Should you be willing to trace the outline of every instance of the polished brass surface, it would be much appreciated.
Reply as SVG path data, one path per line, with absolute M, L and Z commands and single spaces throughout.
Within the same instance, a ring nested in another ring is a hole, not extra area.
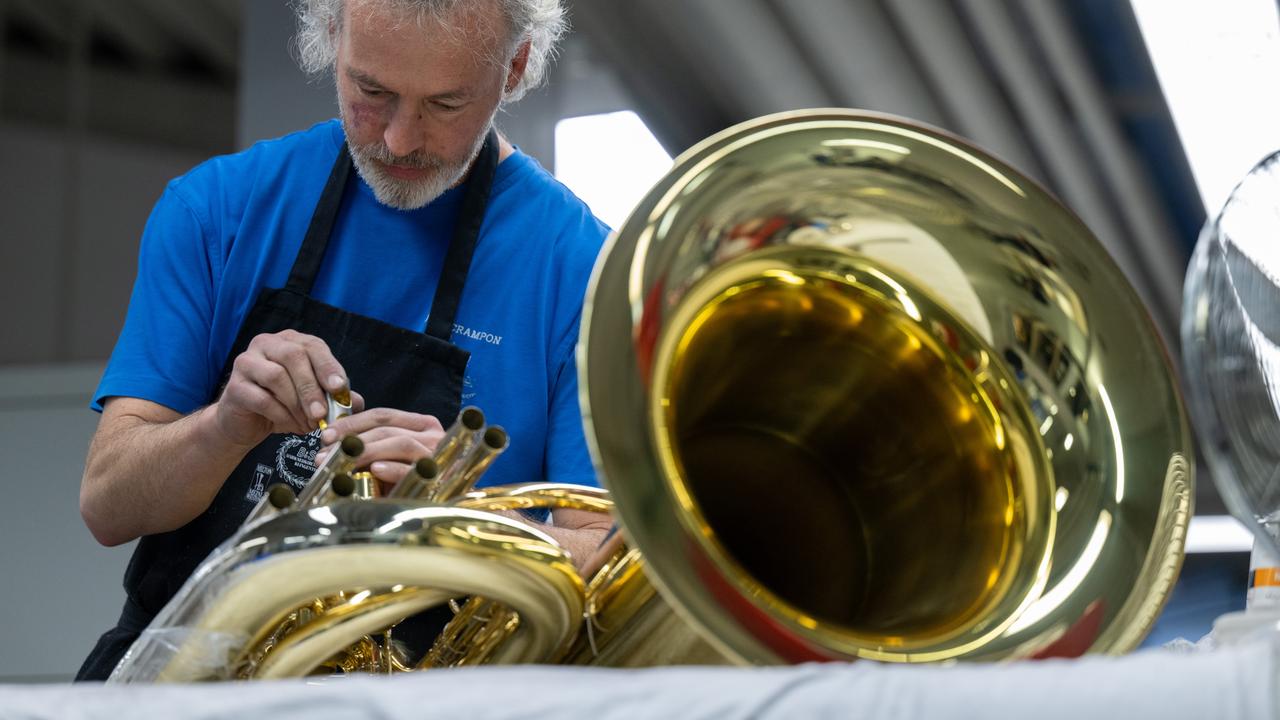
M 485 427 L 485 419 L 482 411 L 474 407 L 468 407 L 461 410 L 458 417 L 450 427 L 437 445 L 433 454 L 433 459 L 441 469 L 454 465 L 456 460 L 466 456 L 480 439 Z
M 382 495 L 379 482 L 377 478 L 372 472 L 366 471 L 357 471 L 349 474 L 352 484 L 351 492 L 346 494 L 358 499 L 371 499 L 383 496 Z
M 492 426 L 474 434 L 479 437 L 464 450 L 456 454 L 451 462 L 430 482 L 422 495 L 422 499 L 432 502 L 449 502 L 470 490 L 493 461 L 508 447 L 509 439 L 504 429 L 499 426 Z
M 706 546 L 721 560 L 722 570 L 753 580 L 753 595 L 804 635 L 819 626 L 827 643 L 842 635 L 850 646 L 943 651 L 1002 630 L 1031 594 L 1041 591 L 1052 531 L 1051 474 L 1031 414 L 1012 392 L 1017 382 L 983 341 L 922 291 L 890 278 L 885 268 L 849 253 L 778 245 L 717 269 L 688 294 L 655 356 L 652 416 L 661 462 Z M 773 531 L 787 542 L 761 548 L 759 526 L 765 500 Z
M 326 417 L 317 422 L 319 429 L 323 430 L 338 420 L 351 415 L 353 410 L 351 394 L 349 390 L 344 389 L 333 393 L 325 393 L 327 410 Z
M 393 642 L 395 624 L 407 616 L 462 595 L 483 595 L 508 615 L 525 619 L 525 624 L 507 623 L 479 657 L 496 662 L 526 662 L 564 655 L 582 622 L 583 584 L 564 552 L 549 536 L 517 520 L 461 507 L 398 498 L 378 499 L 378 480 L 367 471 L 347 473 L 364 448 L 357 438 L 349 435 L 313 475 L 297 503 L 253 519 L 205 561 L 128 652 L 111 677 L 115 682 L 272 678 L 336 672 L 391 672 L 411 670 Z M 483 414 L 470 407 L 463 416 L 480 424 L 452 434 L 481 436 L 483 440 L 452 458 L 458 489 L 474 482 L 508 443 L 502 428 L 483 428 Z
M 427 494 L 439 471 L 438 464 L 431 458 L 426 457 L 418 459 L 403 478 L 388 493 L 388 497 L 395 498 L 420 498 Z
M 497 653 L 520 626 L 520 613 L 488 597 L 473 597 L 461 606 L 417 667 L 423 669 L 480 665 L 492 662 Z M 455 500 L 455 506 L 495 512 L 543 509 L 567 508 L 606 513 L 613 508 L 605 493 L 598 489 L 564 484 L 533 484 L 520 486 L 499 486 L 471 491 Z M 643 592 L 642 588 L 650 587 L 644 577 L 631 577 L 604 582 L 609 575 L 602 569 L 584 592 L 585 622 L 591 625 L 602 602 L 601 594 L 625 581 L 630 592 Z M 564 656 L 589 660 L 577 647 L 581 642 L 580 635 L 573 648 L 565 647 L 560 654 L 543 658 L 542 662 L 559 661 Z M 506 443 L 504 436 L 487 438 L 486 444 Z
M 426 669 L 482 665 L 490 662 L 495 651 L 519 626 L 519 614 L 488 598 L 476 597 L 469 600 L 461 607 L 425 656 L 419 663 L 416 669 Z
M 863 657 L 894 661 L 1008 658 L 1125 651 L 1140 642 L 1173 586 L 1190 512 L 1191 445 L 1185 416 L 1163 346 L 1134 292 L 1085 226 L 1041 188 L 998 160 L 945 133 L 904 120 L 846 110 L 814 110 L 765 117 L 728 129 L 684 153 L 617 231 L 595 269 L 584 316 L 578 366 L 587 438 L 632 546 L 643 551 L 645 570 L 665 597 L 721 651 L 740 662 L 768 663 Z
M 331 481 L 336 474 L 350 474 L 356 465 L 357 460 L 364 450 L 364 444 L 356 435 L 348 435 L 342 439 L 337 446 L 316 470 L 298 495 L 296 506 L 300 508 L 308 507 L 327 500 L 331 497 Z
M 269 517 L 292 507 L 296 500 L 296 493 L 285 483 L 275 483 L 269 487 L 263 497 L 245 519 L 244 523 L 248 524 L 264 518 Z
M 530 662 L 562 654 L 578 633 L 583 611 L 583 585 L 565 554 L 551 538 L 521 522 L 490 513 L 448 506 L 409 504 L 379 499 L 342 501 L 275 516 L 246 529 L 212 555 L 137 641 L 112 675 L 112 682 L 164 681 L 175 682 L 307 675 L 337 656 L 358 657 L 368 635 L 376 633 L 411 614 L 452 597 L 483 594 L 518 612 L 525 621 L 493 656 L 495 662 Z M 358 671 L 377 672 L 386 659 L 374 657 L 374 666 L 360 665 Z

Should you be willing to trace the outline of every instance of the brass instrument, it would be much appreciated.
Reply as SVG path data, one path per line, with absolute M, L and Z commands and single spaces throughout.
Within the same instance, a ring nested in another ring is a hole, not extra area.
M 690 149 L 640 203 L 597 261 L 583 317 L 579 367 L 585 433 L 626 539 L 591 578 L 579 579 L 561 548 L 535 528 L 489 511 L 526 506 L 607 507 L 606 497 L 569 487 L 491 488 L 432 504 L 392 498 L 338 502 L 274 516 L 232 540 L 233 549 L 203 565 L 193 583 L 219 578 L 271 599 L 271 609 L 190 585 L 181 596 L 194 611 L 183 626 L 259 635 L 299 602 L 341 591 L 395 600 L 332 618 L 312 637 L 311 668 L 353 640 L 447 597 L 475 596 L 428 659 L 438 665 L 528 661 L 634 665 L 692 662 L 772 663 L 861 658 L 904 662 L 1061 656 L 1132 650 L 1145 635 L 1174 585 L 1191 510 L 1192 460 L 1189 429 L 1166 353 L 1135 293 L 1086 226 L 1040 187 L 991 156 L 945 133 L 896 118 L 835 109 L 783 113 L 733 127 Z M 159 679 L 226 677 L 187 669 L 171 657 Z M 302 662 L 258 676 L 305 673 Z
M 1144 637 L 1175 581 L 1191 509 L 1191 439 L 1169 360 L 1137 296 L 1085 225 L 1038 186 L 998 160 L 944 133 L 895 118 L 841 110 L 814 110 L 765 117 L 724 131 L 688 151 L 634 210 L 595 269 L 580 356 L 586 425 L 626 534 L 664 596 L 733 659 L 758 663 L 861 657 L 898 661 L 1042 656 L 1129 650 Z

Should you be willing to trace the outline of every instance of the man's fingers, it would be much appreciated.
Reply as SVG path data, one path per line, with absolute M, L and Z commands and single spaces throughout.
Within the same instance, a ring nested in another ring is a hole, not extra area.
M 431 455 L 440 437 L 436 434 L 417 433 L 394 427 L 378 427 L 357 435 L 363 444 L 363 450 L 359 458 L 359 467 L 367 467 L 378 461 L 389 460 L 411 464 L 422 458 Z M 327 442 L 328 430 L 321 437 L 324 446 L 317 456 L 317 463 L 323 463 L 336 447 L 336 443 Z M 353 433 L 343 433 L 339 438 Z
M 358 434 L 359 438 L 367 446 L 386 440 L 404 436 L 411 433 L 420 445 L 432 449 L 439 439 L 439 434 L 421 433 L 391 426 L 379 426 Z
M 327 414 L 328 410 L 325 393 L 336 393 L 349 388 L 345 372 L 323 340 L 292 330 L 285 330 L 278 333 L 257 335 L 251 342 L 247 351 L 237 358 L 237 366 L 249 379 L 275 395 L 284 406 L 293 410 L 304 432 L 314 429 Z
M 430 455 L 430 450 L 416 436 L 406 433 L 380 439 L 372 442 L 366 441 L 364 449 L 359 458 L 360 466 L 370 468 L 379 462 L 386 461 L 397 463 L 410 464 Z
M 296 432 L 300 431 L 299 421 L 294 414 L 279 401 L 274 395 L 263 388 L 248 382 L 236 382 L 228 385 L 225 395 L 235 406 L 267 419 L 272 425 L 272 432 Z
M 291 387 L 291 395 L 310 427 L 315 427 L 318 420 L 323 419 L 327 413 L 324 392 L 317 377 L 310 349 L 305 341 L 276 338 L 269 342 L 263 342 L 262 351 L 266 359 L 284 369 L 287 381 Z M 281 401 L 288 403 L 289 399 L 282 394 Z
M 301 344 L 307 354 L 315 377 L 321 386 L 318 390 L 333 393 L 350 389 L 345 370 L 333 355 L 327 344 L 322 340 L 313 336 L 302 335 Z
M 409 471 L 411 464 L 409 463 L 389 461 L 379 461 L 372 464 L 369 469 L 372 474 L 381 482 L 392 486 L 399 483 Z
M 337 421 L 322 434 L 322 442 L 328 445 L 349 434 L 361 435 L 364 440 L 364 434 L 376 428 L 385 427 L 399 428 L 415 432 L 424 432 L 432 430 L 443 432 L 439 422 L 434 416 L 425 415 L 389 408 L 377 408 L 353 414 Z
M 254 385 L 271 395 L 291 416 L 294 420 L 287 425 L 293 427 L 311 427 L 307 417 L 299 405 L 296 390 L 286 368 L 257 352 L 246 352 L 239 356 L 234 363 L 234 368 L 244 379 L 246 384 Z M 279 423 L 273 418 L 273 423 Z

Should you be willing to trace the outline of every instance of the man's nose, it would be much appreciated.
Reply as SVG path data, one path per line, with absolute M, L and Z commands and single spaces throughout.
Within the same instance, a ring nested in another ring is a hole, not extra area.
M 406 103 L 398 106 L 392 115 L 384 132 L 384 141 L 390 152 L 399 157 L 407 156 L 418 150 L 423 148 L 422 118 L 418 108 Z

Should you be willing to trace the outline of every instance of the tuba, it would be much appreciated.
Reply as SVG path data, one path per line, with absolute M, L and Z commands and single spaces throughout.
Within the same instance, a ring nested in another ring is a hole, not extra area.
M 727 129 L 685 152 L 610 240 L 589 283 L 578 353 L 583 419 L 589 446 L 608 493 L 558 485 L 488 488 L 430 502 L 402 498 L 342 499 L 257 519 L 211 556 L 118 668 L 115 680 L 222 679 L 292 612 L 317 596 L 342 599 L 279 642 L 290 654 L 254 677 L 312 673 L 346 645 L 448 598 L 470 597 L 427 657 L 438 665 L 541 662 L 634 666 L 694 662 L 783 663 L 863 658 L 901 662 L 1013 659 L 1130 651 L 1149 630 L 1178 576 L 1191 509 L 1192 459 L 1189 427 L 1166 351 L 1133 289 L 1085 225 L 1040 187 L 995 158 L 943 132 L 897 118 L 828 108 L 767 116 Z M 551 538 L 497 510 L 564 506 L 614 510 L 621 529 L 594 572 L 581 578 Z

